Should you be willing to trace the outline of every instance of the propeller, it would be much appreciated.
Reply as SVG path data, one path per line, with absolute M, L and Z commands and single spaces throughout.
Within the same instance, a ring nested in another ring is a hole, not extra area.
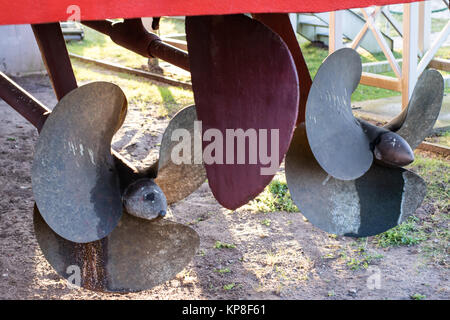
M 326 173 L 316 160 L 308 142 L 304 123 L 297 127 L 291 146 L 286 157 L 286 180 L 293 200 L 305 217 L 315 226 L 327 232 L 339 235 L 362 237 L 374 235 L 385 231 L 397 225 L 403 221 L 416 210 L 423 200 L 426 193 L 426 185 L 423 179 L 414 173 L 405 169 L 396 167 L 388 167 L 373 163 L 366 173 L 361 177 L 353 180 L 339 180 Z
M 319 69 L 309 92 L 306 110 L 306 121 L 298 126 L 286 157 L 286 178 L 291 195 L 301 212 L 314 225 L 328 232 L 340 235 L 363 237 L 381 233 L 397 225 L 413 214 L 423 201 L 426 193 L 426 183 L 419 175 L 398 166 L 406 165 L 414 159 L 409 141 L 414 149 L 433 127 L 441 106 L 443 94 L 443 78 L 436 70 L 426 70 L 418 80 L 408 107 L 396 118 L 384 127 L 377 127 L 367 122 L 353 117 L 350 105 L 351 94 L 357 87 L 361 73 L 361 65 L 360 58 L 354 50 L 344 48 L 330 55 Z M 426 124 L 419 124 L 423 119 Z M 345 68 L 345 73 L 339 71 Z
M 35 227 L 38 241 L 44 254 L 56 271 L 65 277 L 67 266 L 77 265 L 81 268 L 84 279 L 81 286 L 90 289 L 104 291 L 137 291 L 150 288 L 171 278 L 189 263 L 199 246 L 199 238 L 195 231 L 186 226 L 162 219 L 166 214 L 168 204 L 178 201 L 192 193 L 205 181 L 206 173 L 201 163 L 194 164 L 194 158 L 199 157 L 197 150 L 183 154 L 187 163 L 179 166 L 172 161 L 172 154 L 179 149 L 191 151 L 195 137 L 194 124 L 196 120 L 195 106 L 184 108 L 171 119 L 164 133 L 157 162 L 145 170 L 139 171 L 126 165 L 120 157 L 111 155 L 111 139 L 125 120 L 127 103 L 125 96 L 118 86 L 105 82 L 92 82 L 74 90 L 62 98 L 44 124 L 36 146 L 32 172 L 32 185 L 36 203 L 35 214 Z M 174 144 L 172 134 L 178 131 L 185 133 L 185 138 Z
M 36 145 L 32 169 L 32 184 L 34 197 L 46 223 L 60 236 L 74 242 L 91 242 L 107 236 L 117 225 L 122 215 L 122 205 L 120 187 L 111 152 L 111 140 L 124 121 L 127 109 L 127 101 L 121 89 L 114 84 L 103 82 L 96 82 L 81 87 L 70 92 L 60 100 L 44 124 Z
M 312 151 L 320 166 L 330 175 L 340 180 L 352 180 L 360 177 L 371 167 L 374 157 L 380 161 L 390 165 L 405 166 L 414 160 L 413 153 L 407 142 L 397 134 L 355 118 L 351 109 L 351 95 L 358 85 L 361 77 L 362 67 L 359 55 L 354 49 L 343 48 L 329 55 L 320 67 L 315 77 L 308 96 L 305 121 L 308 140 Z
M 295 64 L 287 46 L 279 36 L 261 22 L 243 15 L 226 15 L 222 16 L 198 16 L 186 17 L 186 30 L 194 97 L 197 110 L 198 119 L 202 121 L 203 151 L 210 159 L 204 159 L 208 182 L 215 197 L 220 204 L 229 209 L 236 209 L 258 195 L 271 180 L 279 167 L 290 144 L 298 115 L 299 97 L 299 86 Z M 246 140 L 244 150 L 238 155 L 235 138 L 226 135 L 235 132 Z M 264 156 L 271 156 L 270 163 L 260 154 L 265 150 Z M 218 142 L 222 137 L 224 148 Z M 258 155 L 257 159 L 251 160 L 251 156 Z M 257 138 L 252 140 L 251 135 L 255 134 Z M 213 150 L 215 143 L 219 146 Z
M 166 215 L 167 205 L 182 199 L 197 189 L 205 180 L 206 175 L 202 164 L 185 164 L 178 166 L 171 161 L 171 152 L 175 146 L 187 144 L 190 150 L 194 139 L 194 124 L 196 113 L 194 105 L 178 112 L 170 122 L 164 134 L 160 150 L 160 162 L 141 172 L 125 170 L 111 154 L 111 141 L 114 134 L 123 123 L 126 113 L 126 99 L 120 88 L 113 84 L 105 82 L 94 82 L 78 88 L 66 95 L 57 105 L 47 119 L 37 143 L 32 171 L 32 182 L 35 199 L 46 223 L 61 237 L 74 242 L 83 243 L 98 240 L 109 234 L 116 226 L 122 214 L 123 204 L 129 214 L 148 219 Z M 171 133 L 178 129 L 187 131 L 190 140 L 177 143 L 171 141 Z M 196 154 L 191 153 L 192 160 Z
M 191 261 L 199 246 L 199 236 L 194 230 L 186 226 L 164 219 L 159 219 L 152 221 L 137 218 L 124 212 L 116 228 L 106 238 L 88 243 L 77 243 L 64 239 L 52 230 L 45 221 L 35 205 L 34 212 L 34 228 L 37 240 L 45 257 L 59 275 L 73 283 L 71 277 L 78 269 L 80 278 L 77 285 L 90 290 L 105 292 L 134 292 L 148 289 L 172 279 L 179 272 Z

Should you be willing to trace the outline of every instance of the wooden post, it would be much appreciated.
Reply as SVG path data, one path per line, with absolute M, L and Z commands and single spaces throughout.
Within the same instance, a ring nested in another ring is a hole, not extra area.
M 292 27 L 294 31 L 294 33 L 297 33 L 298 27 L 298 14 L 296 13 L 290 13 L 289 16 Z
M 343 12 L 341 11 L 333 11 L 335 12 L 330 12 L 329 31 L 329 52 L 330 54 L 335 51 L 343 47 Z
M 419 19 L 418 23 L 419 27 L 418 34 L 418 44 L 420 52 L 420 56 L 423 56 L 430 46 L 431 24 L 431 5 L 429 1 L 423 1 L 419 3 L 419 15 L 418 19 Z
M 417 72 L 418 41 L 418 2 L 414 3 L 403 4 L 403 52 L 402 75 L 402 108 L 406 107 L 408 103 L 415 85 L 418 77 Z

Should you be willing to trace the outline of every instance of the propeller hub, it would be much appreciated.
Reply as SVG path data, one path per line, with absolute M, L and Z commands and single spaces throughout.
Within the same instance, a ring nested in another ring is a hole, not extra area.
M 150 220 L 165 216 L 167 211 L 167 200 L 161 188 L 151 179 L 143 178 L 131 183 L 126 189 L 122 197 L 122 200 L 125 208 L 128 213 L 137 217 Z
M 396 166 L 406 166 L 414 161 L 414 155 L 413 151 L 407 142 L 402 137 L 395 133 L 391 132 L 387 132 L 380 135 L 374 145 L 374 149 L 373 151 L 375 158 L 385 163 Z

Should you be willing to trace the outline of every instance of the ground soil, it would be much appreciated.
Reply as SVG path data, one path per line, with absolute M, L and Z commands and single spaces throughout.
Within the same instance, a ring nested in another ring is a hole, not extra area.
M 352 270 L 339 252 L 353 244 L 355 239 L 332 236 L 314 227 L 299 213 L 278 212 L 266 214 L 240 210 L 232 212 L 221 207 L 213 197 L 207 183 L 186 199 L 172 206 L 171 212 L 167 218 L 190 225 L 200 235 L 201 243 L 199 252 L 188 266 L 172 280 L 150 290 L 131 294 L 105 294 L 70 288 L 57 274 L 44 258 L 34 236 L 32 221 L 33 199 L 30 174 L 34 147 L 38 136 L 36 130 L 4 102 L 0 102 L 0 299 L 408 299 L 415 294 L 425 295 L 427 299 L 449 299 L 449 273 L 445 266 L 431 263 L 414 247 L 398 247 L 386 249 L 370 247 L 371 255 L 383 255 L 368 267 Z M 150 164 L 157 155 L 157 145 L 168 119 L 144 121 L 139 109 L 130 104 L 126 122 L 115 139 L 114 147 L 135 164 L 142 166 Z M 16 80 L 50 108 L 56 101 L 47 77 L 43 76 L 34 76 Z M 216 241 L 235 244 L 236 248 L 224 249 L 214 249 Z M 377 277 L 380 281 L 375 288 L 370 280 Z M 270 225 L 264 225 L 260 221 L 270 218 Z

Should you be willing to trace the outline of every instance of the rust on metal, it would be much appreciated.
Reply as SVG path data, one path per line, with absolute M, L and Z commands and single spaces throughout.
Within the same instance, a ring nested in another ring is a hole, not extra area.
M 107 238 L 105 238 L 100 240 L 84 244 L 78 243 L 73 243 L 75 258 L 75 260 L 80 267 L 81 282 L 81 286 L 92 291 L 102 291 L 106 284 L 106 272 L 105 268 L 107 263 L 107 255 L 105 251 L 107 247 Z M 35 214 L 39 214 L 36 205 L 35 207 Z
M 104 239 L 86 244 L 76 244 L 61 237 L 48 226 L 35 206 L 33 219 L 36 238 L 45 257 L 60 276 L 71 281 L 69 272 L 74 266 L 80 268 L 81 273 L 80 286 L 94 291 L 109 292 L 135 292 L 150 289 L 171 279 L 186 267 L 193 258 L 200 244 L 199 236 L 194 230 L 186 226 L 164 219 L 153 221 L 143 220 L 124 213 L 116 229 Z

